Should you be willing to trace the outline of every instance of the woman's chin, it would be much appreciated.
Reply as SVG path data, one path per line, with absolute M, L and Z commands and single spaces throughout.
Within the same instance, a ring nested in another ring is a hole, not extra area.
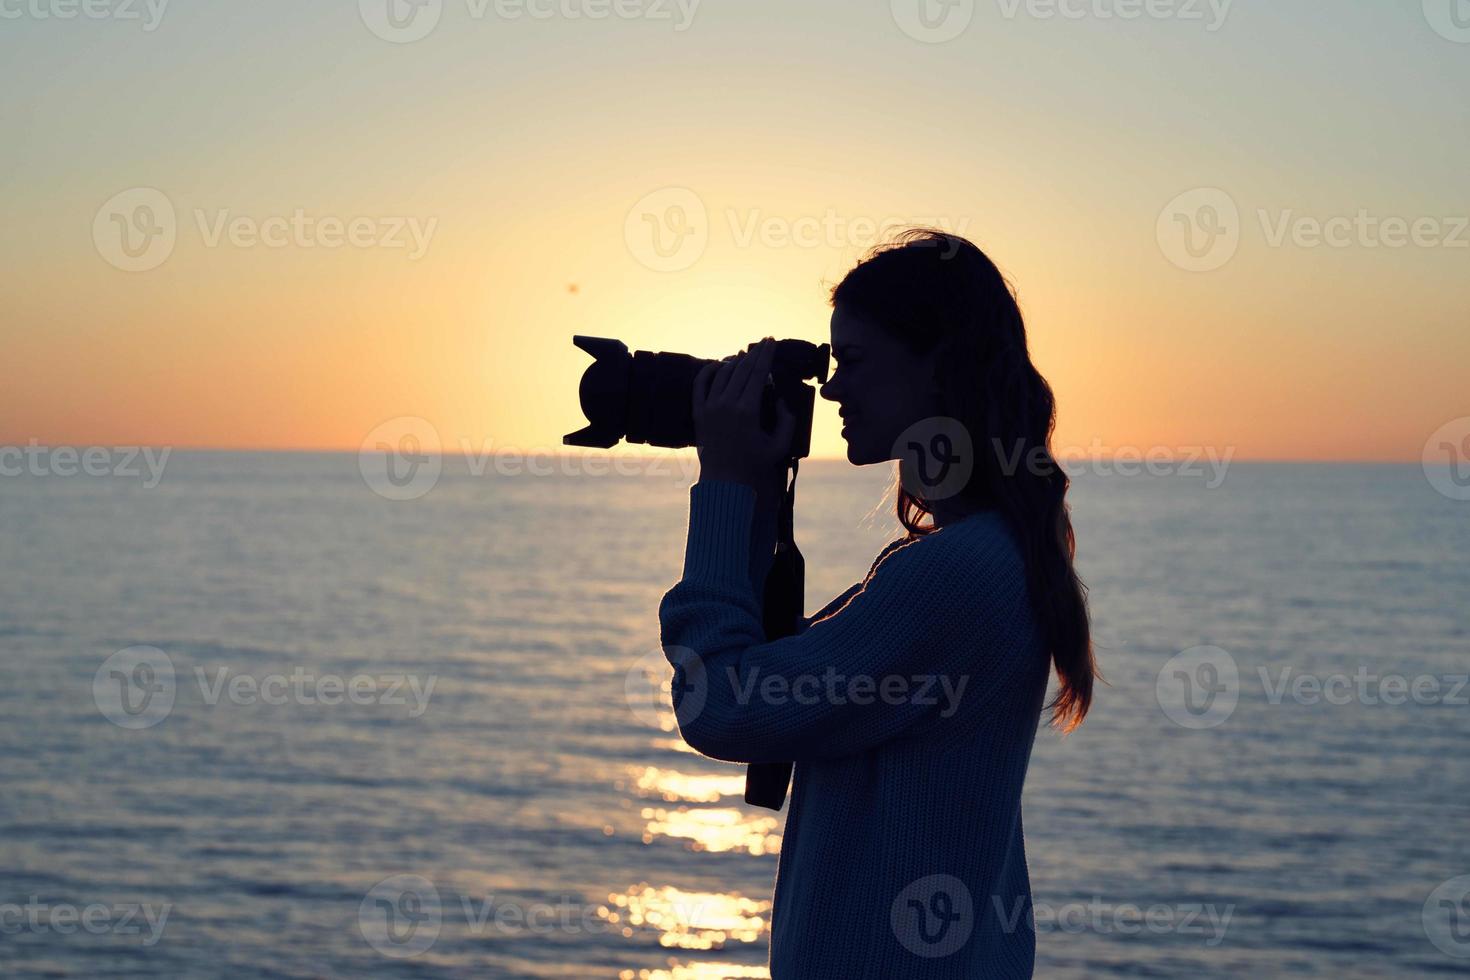
M 881 453 L 874 453 L 855 441 L 848 439 L 846 456 L 850 464 L 857 466 L 870 465 L 885 461 L 888 457 Z

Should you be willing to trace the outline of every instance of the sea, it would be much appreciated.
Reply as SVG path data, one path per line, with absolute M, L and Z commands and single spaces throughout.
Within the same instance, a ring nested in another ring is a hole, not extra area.
M 743 803 L 743 768 L 701 757 L 679 740 L 658 641 L 657 604 L 679 576 L 693 466 L 689 455 L 436 459 L 431 471 L 402 473 L 369 455 L 176 451 L 160 467 L 48 463 L 0 478 L 0 975 L 20 977 L 571 977 L 676 980 L 765 977 L 773 882 L 785 815 Z M 1069 500 L 1103 682 L 1085 724 L 1068 736 L 1040 727 L 1023 800 L 1039 977 L 1393 977 L 1470 975 L 1470 504 L 1438 491 L 1419 465 L 1249 464 L 1126 472 L 1088 462 L 1075 466 Z M 808 460 L 799 476 L 797 536 L 806 558 L 809 613 L 857 581 L 896 531 L 889 470 Z

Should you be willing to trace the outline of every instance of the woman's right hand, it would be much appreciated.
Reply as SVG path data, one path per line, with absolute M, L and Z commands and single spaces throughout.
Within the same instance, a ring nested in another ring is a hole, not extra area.
M 776 487 L 784 490 L 784 481 L 796 419 L 780 400 L 776 401 L 777 417 L 773 432 L 766 432 L 760 425 L 761 406 L 775 351 L 775 342 L 768 337 L 750 351 L 704 367 L 694 379 L 692 408 L 701 469 L 700 480 L 720 480 L 745 484 L 760 492 Z

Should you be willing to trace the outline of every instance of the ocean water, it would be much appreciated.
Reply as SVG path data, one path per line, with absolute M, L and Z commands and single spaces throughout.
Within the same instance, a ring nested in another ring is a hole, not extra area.
M 174 453 L 155 487 L 140 476 L 0 477 L 0 974 L 64 976 L 761 978 L 783 817 L 742 803 L 742 770 L 687 751 L 657 697 L 657 601 L 678 576 L 687 503 L 687 459 L 623 466 L 623 472 L 475 473 L 454 459 L 422 497 L 393 501 L 372 490 L 355 455 Z M 1470 688 L 1454 689 L 1470 668 L 1470 506 L 1436 494 L 1418 467 L 1234 465 L 1216 487 L 1207 476 L 1077 474 L 1072 509 L 1106 680 L 1086 725 L 1066 739 L 1040 731 L 1024 801 L 1038 934 L 1038 977 L 1396 977 L 1470 973 Z M 858 579 L 896 528 L 881 501 L 888 473 L 813 462 L 802 470 L 798 534 L 808 560 L 808 611 Z M 1419 689 L 1400 698 L 1390 676 Z

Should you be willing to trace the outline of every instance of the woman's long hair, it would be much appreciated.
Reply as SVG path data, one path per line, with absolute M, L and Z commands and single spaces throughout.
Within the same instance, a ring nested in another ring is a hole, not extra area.
M 957 498 L 974 509 L 997 509 L 1016 536 L 1024 558 L 1029 593 L 1060 683 L 1051 704 L 1054 726 L 1067 733 L 1080 724 L 1090 707 L 1096 667 L 1091 645 L 1086 589 L 1074 569 L 1075 540 L 1065 496 L 1071 482 L 1050 452 L 1050 437 L 1055 424 L 1055 399 L 1049 386 L 1030 361 L 1023 319 L 1012 288 L 991 260 L 969 240 L 934 229 L 917 227 L 874 249 L 832 290 L 832 304 L 871 321 L 901 339 L 909 349 L 924 355 L 939 348 L 936 360 L 943 414 L 960 422 L 971 435 L 976 457 L 975 473 Z M 912 537 L 936 530 L 929 506 L 899 485 L 897 516 Z

